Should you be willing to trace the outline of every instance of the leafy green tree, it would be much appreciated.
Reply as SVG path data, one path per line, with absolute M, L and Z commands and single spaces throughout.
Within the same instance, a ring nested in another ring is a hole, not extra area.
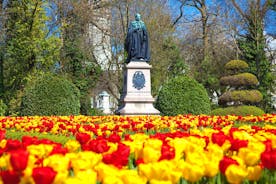
M 175 40 L 171 37 L 171 38 L 166 39 L 162 45 L 162 47 L 156 49 L 160 49 L 163 50 L 159 52 L 160 56 L 156 56 L 161 60 L 155 62 L 151 62 L 154 68 L 151 72 L 152 74 L 152 81 L 153 95 L 155 95 L 163 84 L 163 83 L 167 81 L 171 78 L 174 78 L 178 76 L 184 75 L 188 75 L 189 73 L 189 69 L 181 55 L 180 51 Z
M 70 78 L 72 81 L 80 91 L 81 114 L 88 114 L 91 107 L 90 100 L 90 91 L 97 83 L 99 77 L 101 73 L 100 65 L 98 65 L 92 53 L 91 49 L 87 43 L 89 38 L 88 36 L 89 28 L 89 21 L 87 21 L 87 15 L 80 11 L 89 11 L 89 6 L 85 7 L 82 6 L 86 4 L 79 4 L 73 1 L 68 1 L 63 4 L 57 3 L 60 14 L 61 29 L 61 33 L 63 40 L 63 46 L 61 50 L 60 72 Z M 84 10 L 82 8 L 88 8 Z M 66 4 L 67 6 L 63 6 Z
M 3 79 L 5 94 L 5 98 L 11 109 L 15 107 L 11 107 L 10 101 L 19 101 L 20 97 L 18 96 L 23 89 L 29 77 L 37 73 L 51 70 L 58 59 L 60 47 L 60 39 L 52 31 L 52 34 L 47 26 L 48 17 L 46 15 L 46 11 L 47 3 L 42 0 L 25 0 L 21 1 L 13 0 L 9 0 L 6 5 L 7 19 L 5 26 L 6 31 L 5 34 L 5 41 L 3 61 Z
M 266 15 L 270 7 L 270 2 L 271 1 L 267 0 L 263 2 L 259 1 L 246 1 L 246 8 L 244 9 L 234 0 L 232 2 L 237 11 L 240 15 L 245 23 L 244 32 L 238 40 L 239 47 L 242 52 L 242 57 L 249 65 L 249 72 L 255 74 L 260 83 L 258 86 L 258 90 L 262 93 L 263 97 L 263 101 L 260 103 L 260 107 L 266 111 L 266 112 L 270 112 L 272 107 L 272 98 L 271 93 L 275 84 L 275 77 L 272 73 L 272 61 L 269 61 L 266 55 L 265 46 L 266 48 L 266 42 L 264 32 L 264 28 Z

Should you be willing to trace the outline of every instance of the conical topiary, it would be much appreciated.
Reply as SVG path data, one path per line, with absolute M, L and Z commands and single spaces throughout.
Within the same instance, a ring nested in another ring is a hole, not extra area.
M 218 109 L 212 111 L 212 114 L 219 115 L 231 114 L 242 115 L 246 115 L 250 114 L 255 115 L 260 115 L 265 113 L 262 110 L 254 106 L 264 99 L 261 92 L 253 88 L 259 84 L 259 82 L 256 76 L 245 71 L 248 69 L 248 65 L 245 61 L 239 60 L 232 60 L 225 64 L 226 75 L 220 79 L 220 84 L 228 87 L 226 92 L 219 97 L 218 101 L 219 105 L 223 106 L 222 108 Z

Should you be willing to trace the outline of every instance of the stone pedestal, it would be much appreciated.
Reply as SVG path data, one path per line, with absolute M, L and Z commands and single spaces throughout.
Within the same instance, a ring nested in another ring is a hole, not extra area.
M 151 65 L 145 62 L 137 62 L 131 61 L 126 67 L 124 75 L 124 85 L 123 92 L 121 97 L 121 101 L 123 105 L 117 110 L 117 114 L 122 115 L 158 115 L 161 113 L 156 109 L 155 109 L 153 105 L 154 99 L 151 94 L 151 80 L 150 73 Z

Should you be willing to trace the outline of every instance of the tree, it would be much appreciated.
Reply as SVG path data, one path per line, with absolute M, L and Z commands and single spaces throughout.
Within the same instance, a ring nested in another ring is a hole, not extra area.
M 240 33 L 240 37 L 238 40 L 239 46 L 242 53 L 242 58 L 248 62 L 250 72 L 257 76 L 260 83 L 258 89 L 262 92 L 264 99 L 260 105 L 266 112 L 270 112 L 272 105 L 271 93 L 273 90 L 273 86 L 275 83 L 272 73 L 272 62 L 267 59 L 265 48 L 266 48 L 266 42 L 264 33 L 265 23 L 265 19 L 270 6 L 269 7 L 270 0 L 260 1 L 262 0 L 247 1 L 239 3 L 235 0 L 230 0 L 243 21 L 244 25 L 244 33 Z
M 1 49 L 0 54 L 0 98 L 3 98 L 4 92 L 4 71 L 3 73 L 4 68 L 2 67 L 4 67 L 4 63 L 3 58 L 4 54 L 3 49 L 4 51 L 4 29 L 6 13 L 4 10 L 3 5 L 3 0 L 1 0 L 0 3 L 0 34 L 0 51 Z
M 101 67 L 95 58 L 93 51 L 93 46 L 90 41 L 91 25 L 97 23 L 94 16 L 94 18 L 90 19 L 90 15 L 95 15 L 95 13 L 99 7 L 92 3 L 90 5 L 89 1 L 72 1 L 74 0 L 67 1 L 54 1 L 53 3 L 57 6 L 54 15 L 58 15 L 58 19 L 56 23 L 61 29 L 61 36 L 63 44 L 61 51 L 61 55 L 59 65 L 60 66 L 59 70 L 62 75 L 65 75 L 72 80 L 73 83 L 77 86 L 80 91 L 81 95 L 80 97 L 81 101 L 81 113 L 87 115 L 90 108 L 91 108 L 90 99 L 91 89 L 96 86 L 99 76 L 101 72 Z
M 60 44 L 60 39 L 52 32 L 48 29 L 47 24 L 48 18 L 46 15 L 45 7 L 47 7 L 47 2 L 40 0 L 26 0 L 22 1 L 12 0 L 6 1 L 7 20 L 4 25 L 6 30 L 4 44 L 3 69 L 3 73 L 5 96 L 5 100 L 10 103 L 10 108 L 12 108 L 11 100 L 20 103 L 18 92 L 23 89 L 29 77 L 37 73 L 53 69 L 55 63 L 58 59 Z
M 179 0 L 180 14 L 175 19 L 173 26 L 175 26 L 177 30 L 180 30 L 179 35 L 184 35 L 180 37 L 181 41 L 181 47 L 182 53 L 185 59 L 189 64 L 194 78 L 202 84 L 207 90 L 210 98 L 215 98 L 216 93 L 218 96 L 221 92 L 221 89 L 219 85 L 219 79 L 223 73 L 223 66 L 227 60 L 235 59 L 235 44 L 233 39 L 229 35 L 229 30 L 225 29 L 225 17 L 227 13 L 220 1 L 215 1 L 215 4 L 205 0 Z

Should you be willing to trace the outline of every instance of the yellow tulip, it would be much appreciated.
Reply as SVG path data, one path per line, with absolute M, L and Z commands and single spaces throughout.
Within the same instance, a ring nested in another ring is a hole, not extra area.
M 76 173 L 79 171 L 83 170 L 90 169 L 94 168 L 97 164 L 101 162 L 102 158 L 102 156 L 103 155 L 88 151 L 83 151 L 85 152 L 81 152 L 74 154 L 66 154 L 65 158 L 66 157 L 69 157 L 71 161 L 71 166 Z
M 183 178 L 188 181 L 193 182 L 199 181 L 204 175 L 204 168 L 200 167 L 201 166 L 191 164 L 183 161 L 180 161 L 178 167 L 178 168 L 182 173 Z
M 120 170 L 114 166 L 112 165 L 108 165 L 101 162 L 102 163 L 100 163 L 96 166 L 95 166 L 94 170 L 97 172 L 98 176 L 98 180 L 101 182 L 106 178 L 110 176 L 117 177 L 115 178 L 120 178 Z
M 171 146 L 175 148 L 175 158 L 176 160 L 181 159 L 183 158 L 184 154 L 184 150 L 188 149 L 186 148 L 188 143 L 188 141 L 186 139 L 182 138 L 176 138 L 169 141 L 171 142 L 167 143 Z
M 151 147 L 147 146 L 148 147 L 144 147 L 142 151 L 142 155 L 143 155 L 142 157 L 145 163 L 156 162 L 158 161 L 161 155 L 161 150 L 157 150 Z
M 125 183 L 123 184 L 145 184 L 147 183 L 147 179 L 144 177 L 139 176 L 136 170 L 121 170 L 121 175 L 120 173 L 121 177 L 120 175 L 121 180 Z
M 3 148 L 1 149 L 5 148 L 7 141 L 8 140 L 4 139 L 0 141 L 0 148 Z
M 43 166 L 47 166 L 52 167 L 55 171 L 60 172 L 67 172 L 68 170 L 69 165 L 70 161 L 69 158 L 59 154 L 55 154 L 53 155 L 52 155 L 48 157 L 43 160 Z
M 1 156 L 0 159 L 0 168 L 5 169 L 12 169 L 12 167 L 10 163 L 10 154 L 5 154 Z
M 182 174 L 183 173 L 179 170 L 177 170 L 177 163 L 173 162 L 175 161 L 161 160 L 163 161 L 151 163 L 145 164 L 140 164 L 138 167 L 139 175 L 143 176 L 141 177 L 145 177 L 149 180 L 155 179 L 158 180 L 163 180 L 170 181 L 173 183 L 177 183 L 179 180 Z
M 166 181 L 158 180 L 152 179 L 154 180 L 150 180 L 149 184 L 175 184 L 170 181 Z
M 22 177 L 21 176 L 20 184 L 35 184 L 35 180 L 34 182 L 32 175 L 33 168 L 29 167 L 28 167 L 22 172 L 24 173 Z
M 80 148 L 80 143 L 78 141 L 74 140 L 70 140 L 66 142 L 64 146 L 64 147 L 68 149 L 69 152 L 77 152 Z
M 39 158 L 44 158 L 48 156 L 53 149 L 53 145 L 40 144 L 38 145 L 29 145 L 27 148 L 28 152 L 32 155 L 37 156 Z
M 57 184 L 58 184 L 62 183 L 69 184 L 95 184 L 97 180 L 97 173 L 90 169 L 82 171 L 80 171 L 77 173 L 76 174 L 74 177 L 70 177 L 65 180 L 62 180 L 64 181 L 66 182 L 61 182 L 63 181 L 61 180 L 58 182 L 53 182 Z
M 242 181 L 246 178 L 248 174 L 247 170 L 243 167 L 233 164 L 231 165 L 226 169 L 225 174 L 226 177 L 228 182 L 232 184 L 238 184 L 242 183 Z
M 262 173 L 262 169 L 258 164 L 257 166 L 249 167 L 247 168 L 248 174 L 247 179 L 251 181 L 258 181 L 260 178 Z
M 257 164 L 259 162 L 261 153 L 259 152 L 253 151 L 248 148 L 240 148 L 238 153 L 238 157 L 239 157 L 244 160 L 244 163 L 249 166 L 253 166 Z
M 124 183 L 119 177 L 113 176 L 108 176 L 104 178 L 102 184 L 124 184 Z

